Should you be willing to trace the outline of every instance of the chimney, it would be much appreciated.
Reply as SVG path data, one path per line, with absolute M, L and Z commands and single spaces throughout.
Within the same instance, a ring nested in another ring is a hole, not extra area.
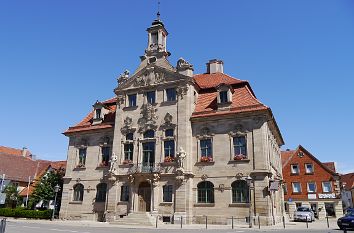
M 27 155 L 28 149 L 25 147 L 23 147 L 22 150 L 22 155 L 23 157 L 27 157 Z
M 208 63 L 206 63 L 207 67 L 207 73 L 211 74 L 216 73 L 223 73 L 223 61 L 215 59 L 212 59 L 211 61 L 210 59 Z

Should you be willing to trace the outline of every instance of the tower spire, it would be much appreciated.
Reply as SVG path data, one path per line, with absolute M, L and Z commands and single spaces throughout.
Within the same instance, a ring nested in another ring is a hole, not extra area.
M 160 18 L 160 0 L 158 0 L 158 4 L 157 15 L 157 19 L 159 22 Z

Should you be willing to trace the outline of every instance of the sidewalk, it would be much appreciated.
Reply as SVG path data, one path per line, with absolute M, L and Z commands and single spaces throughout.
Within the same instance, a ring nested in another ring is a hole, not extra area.
M 52 221 L 48 220 L 24 219 L 7 218 L 7 222 L 22 222 L 44 224 L 53 224 L 67 226 L 76 226 L 99 227 L 119 228 L 138 229 L 156 229 L 156 226 L 152 226 L 126 225 L 113 225 L 106 222 L 85 221 L 63 220 L 56 220 Z M 302 229 L 306 230 L 307 228 L 306 222 L 286 222 L 285 229 L 284 228 L 282 223 L 276 225 L 270 226 L 261 226 L 259 230 L 273 230 Z M 325 230 L 330 229 L 339 229 L 336 223 L 336 219 L 329 219 L 329 229 L 327 226 L 327 220 L 316 221 L 308 224 L 308 229 L 320 230 L 321 229 Z M 166 224 L 159 222 L 157 228 L 158 229 L 181 229 L 180 224 Z M 182 229 L 205 229 L 207 225 L 203 224 L 190 224 L 186 225 L 182 225 Z M 232 225 L 214 225 L 208 224 L 208 229 L 232 229 Z M 234 229 L 240 229 L 245 230 L 249 229 L 248 225 L 234 225 Z M 255 230 L 259 229 L 259 225 L 254 225 L 252 230 Z

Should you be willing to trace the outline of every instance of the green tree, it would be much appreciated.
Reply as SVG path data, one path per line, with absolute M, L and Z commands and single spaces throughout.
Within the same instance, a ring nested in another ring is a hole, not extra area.
M 11 206 L 9 207 L 14 208 L 19 204 L 21 204 L 21 201 L 17 187 L 11 184 L 11 185 L 6 186 L 6 187 L 3 192 L 6 194 L 6 198 L 5 203 L 6 206 Z
M 29 201 L 29 206 L 33 209 L 38 202 L 43 201 L 41 207 L 44 208 L 48 206 L 50 200 L 54 200 L 55 193 L 54 190 L 54 186 L 59 185 L 62 191 L 63 180 L 62 179 L 64 175 L 64 170 L 50 170 L 50 171 L 46 173 L 36 185 L 35 184 L 34 190 Z M 60 206 L 61 195 L 61 191 L 60 191 L 59 190 L 58 197 L 57 205 Z

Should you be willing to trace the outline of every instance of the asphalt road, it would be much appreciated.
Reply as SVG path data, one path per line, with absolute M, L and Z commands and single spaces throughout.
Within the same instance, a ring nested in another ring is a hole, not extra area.
M 337 230 L 309 229 L 279 229 L 275 230 L 267 229 L 233 229 L 235 230 L 229 229 L 145 229 L 123 228 L 119 228 L 119 226 L 114 226 L 106 225 L 101 227 L 99 226 L 66 225 L 51 222 L 46 223 L 28 222 L 19 222 L 8 220 L 7 225 L 5 233 L 118 233 L 150 233 L 155 232 L 162 233 L 166 232 L 171 233 L 183 232 L 188 233 L 200 232 L 217 233 L 238 233 L 243 232 L 247 233 L 256 232 L 276 232 L 299 233 L 301 232 L 336 233 L 344 232 L 343 231 Z

